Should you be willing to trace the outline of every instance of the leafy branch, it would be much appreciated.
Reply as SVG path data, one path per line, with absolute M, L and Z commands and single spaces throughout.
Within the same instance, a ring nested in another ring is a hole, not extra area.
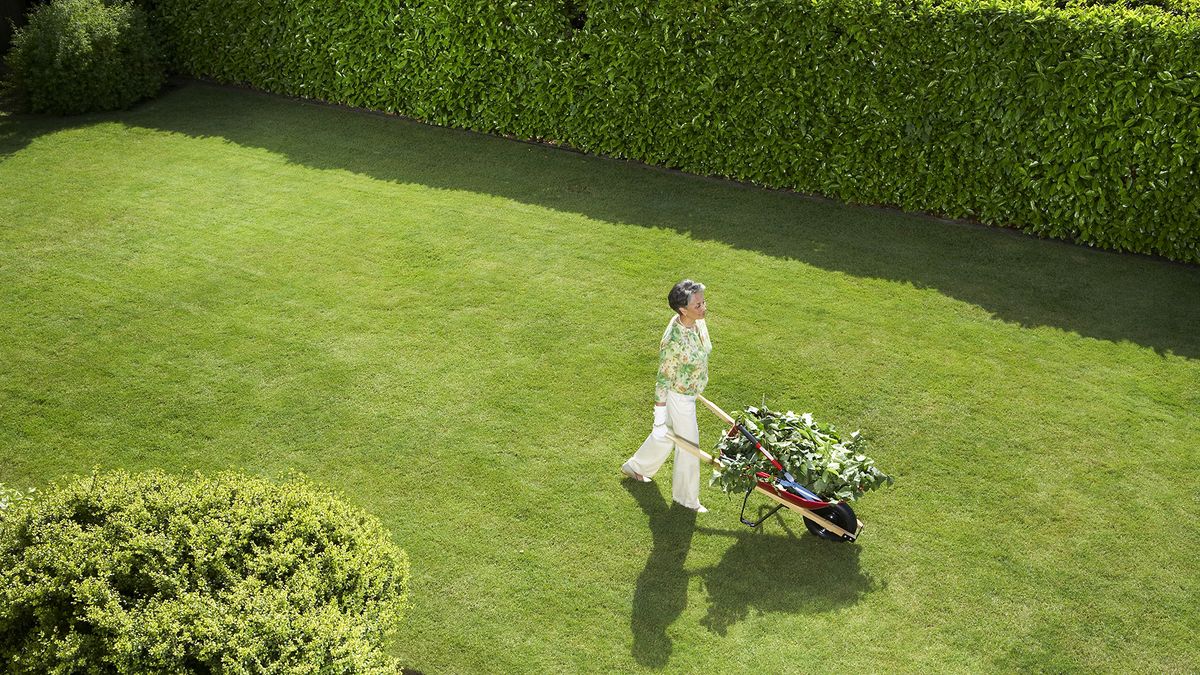
M 894 484 L 894 478 L 880 470 L 862 450 L 864 442 L 857 430 L 844 438 L 833 425 L 822 425 L 814 421 L 810 413 L 778 412 L 762 407 L 749 407 L 737 415 L 737 421 L 751 431 L 763 445 L 795 479 L 826 499 L 854 501 L 865 492 Z M 783 475 L 742 435 L 723 436 L 715 447 L 722 457 L 723 469 L 714 475 L 712 482 L 726 492 L 747 492 L 759 479 L 755 476 L 761 471 L 777 479 Z

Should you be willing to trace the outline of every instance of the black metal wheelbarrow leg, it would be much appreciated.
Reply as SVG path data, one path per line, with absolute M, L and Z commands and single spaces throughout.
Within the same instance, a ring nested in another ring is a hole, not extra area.
M 765 516 L 756 521 L 750 521 L 745 516 L 745 510 L 751 495 L 755 490 L 754 486 L 747 491 L 743 501 L 740 517 L 740 521 L 744 524 L 752 528 L 756 528 L 772 516 L 776 514 L 780 509 L 784 508 L 784 504 L 778 504 L 771 509 Z

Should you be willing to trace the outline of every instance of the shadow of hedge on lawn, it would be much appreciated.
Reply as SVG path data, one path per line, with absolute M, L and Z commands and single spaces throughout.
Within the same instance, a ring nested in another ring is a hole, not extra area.
M 382 180 L 488 194 L 606 221 L 673 230 L 691 236 L 851 275 L 902 282 L 926 288 L 985 309 L 999 319 L 1026 327 L 1048 326 L 1112 342 L 1128 341 L 1165 353 L 1200 359 L 1200 268 L 1146 256 L 1118 254 L 1060 242 L 1043 241 L 1011 230 L 953 222 L 889 209 L 858 207 L 617 160 L 607 159 L 485 135 L 434 127 L 400 118 L 203 83 L 189 83 L 114 118 L 131 125 L 199 137 L 218 137 L 240 145 L 265 149 L 312 168 L 346 170 Z M 0 153 L 20 144 L 9 130 L 10 141 L 0 140 Z

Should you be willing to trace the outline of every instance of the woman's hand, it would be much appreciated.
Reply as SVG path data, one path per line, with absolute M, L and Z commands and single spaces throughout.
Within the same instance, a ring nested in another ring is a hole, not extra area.
M 665 405 L 656 405 L 654 409 L 654 422 L 651 435 L 653 439 L 660 442 L 667 441 L 667 411 Z

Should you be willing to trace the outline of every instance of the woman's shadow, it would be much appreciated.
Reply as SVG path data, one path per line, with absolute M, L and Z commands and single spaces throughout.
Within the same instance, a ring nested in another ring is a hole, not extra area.
M 687 588 L 689 574 L 684 567 L 695 529 L 696 513 L 672 501 L 668 506 L 655 484 L 627 480 L 623 483 L 648 517 L 653 543 L 647 562 L 636 583 L 631 616 L 631 626 L 633 637 L 632 654 L 639 664 L 651 667 L 663 667 L 668 661 L 673 647 L 666 631 L 687 605 Z
M 782 520 L 786 535 L 766 534 L 759 529 L 731 530 L 696 527 L 696 513 L 677 504 L 665 502 L 656 485 L 626 480 L 624 485 L 648 517 L 653 545 L 645 566 L 636 583 L 631 616 L 633 658 L 644 667 L 659 668 L 668 664 L 673 647 L 666 630 L 686 608 L 689 577 L 696 573 L 702 578 L 709 598 L 708 612 L 700 622 L 711 631 L 721 635 L 752 611 L 785 613 L 820 612 L 856 602 L 874 587 L 873 581 L 859 570 L 859 546 L 825 541 L 806 534 L 799 536 Z M 690 573 L 684 566 L 695 532 L 737 538 L 716 566 Z

